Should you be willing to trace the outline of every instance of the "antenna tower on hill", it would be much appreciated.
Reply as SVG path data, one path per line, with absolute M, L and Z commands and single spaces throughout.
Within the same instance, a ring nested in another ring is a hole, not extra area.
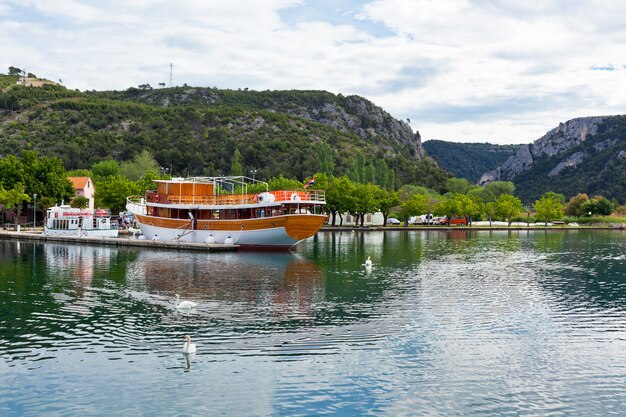
M 172 87 L 173 73 L 173 63 L 170 63 L 170 72 L 169 83 L 169 87 Z

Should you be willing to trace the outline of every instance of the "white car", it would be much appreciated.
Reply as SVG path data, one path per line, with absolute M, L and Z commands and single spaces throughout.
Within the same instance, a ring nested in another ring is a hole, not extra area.
M 387 225 L 400 225 L 401 223 L 398 219 L 392 218 L 388 218 L 387 221 Z

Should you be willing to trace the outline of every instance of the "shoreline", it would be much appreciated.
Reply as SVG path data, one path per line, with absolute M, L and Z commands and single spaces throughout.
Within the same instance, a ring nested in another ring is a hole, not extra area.
M 566 225 L 544 226 L 474 226 L 404 226 L 366 226 L 362 227 L 352 226 L 325 226 L 320 229 L 320 232 L 326 232 L 363 231 L 453 231 L 457 230 L 462 231 L 522 231 L 526 230 L 530 231 L 534 230 L 543 231 L 594 230 L 626 230 L 626 224 L 613 224 L 602 226 L 598 225 L 586 226 L 570 226 Z
M 217 243 L 210 244 L 200 243 L 192 243 L 176 241 L 158 241 L 144 240 L 131 238 L 132 234 L 122 233 L 116 238 L 60 236 L 45 236 L 42 232 L 30 230 L 18 232 L 14 231 L 0 230 L 0 239 L 7 240 L 19 240 L 60 243 L 89 244 L 114 246 L 119 247 L 139 247 L 164 249 L 202 251 L 207 252 L 229 252 L 236 251 L 240 245 L 221 244 Z
M 176 241 L 157 241 L 134 239 L 130 233 L 120 231 L 120 236 L 115 238 L 60 236 L 45 236 L 41 230 L 26 230 L 16 231 L 0 230 L 0 240 L 14 240 L 61 243 L 103 245 L 121 247 L 136 247 L 171 250 L 183 250 L 213 252 L 232 252 L 239 250 L 239 245 L 192 243 Z M 622 231 L 626 230 L 626 224 L 613 224 L 604 226 L 578 226 L 574 227 L 565 225 L 547 226 L 495 226 L 491 227 L 487 226 L 407 226 L 368 226 L 364 227 L 344 226 L 323 226 L 318 233 L 351 232 L 383 232 L 387 231 L 400 232 L 419 232 L 423 231 L 444 232 L 481 232 L 504 231 L 553 231 L 557 232 L 595 230 Z

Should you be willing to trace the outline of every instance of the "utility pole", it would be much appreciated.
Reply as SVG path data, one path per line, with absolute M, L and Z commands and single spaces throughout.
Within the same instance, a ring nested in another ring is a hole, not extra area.
M 33 194 L 34 203 L 33 204 L 33 228 L 36 228 L 36 202 L 37 194 Z

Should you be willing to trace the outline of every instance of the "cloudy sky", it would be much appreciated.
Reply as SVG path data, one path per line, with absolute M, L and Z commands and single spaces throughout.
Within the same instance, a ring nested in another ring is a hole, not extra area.
M 161 81 L 169 85 L 170 63 L 173 63 L 173 85 L 214 86 L 219 88 L 282 89 L 317 89 L 364 96 L 400 119 L 410 119 L 410 124 L 426 139 L 503 143 L 528 143 L 542 136 L 546 131 L 573 117 L 626 113 L 626 27 L 622 0 L 545 0 L 524 2 L 517 0 L 176 0 L 0 0 L 0 71 L 5 73 L 10 64 L 80 90 L 124 89 L 147 82 L 156 88 Z

